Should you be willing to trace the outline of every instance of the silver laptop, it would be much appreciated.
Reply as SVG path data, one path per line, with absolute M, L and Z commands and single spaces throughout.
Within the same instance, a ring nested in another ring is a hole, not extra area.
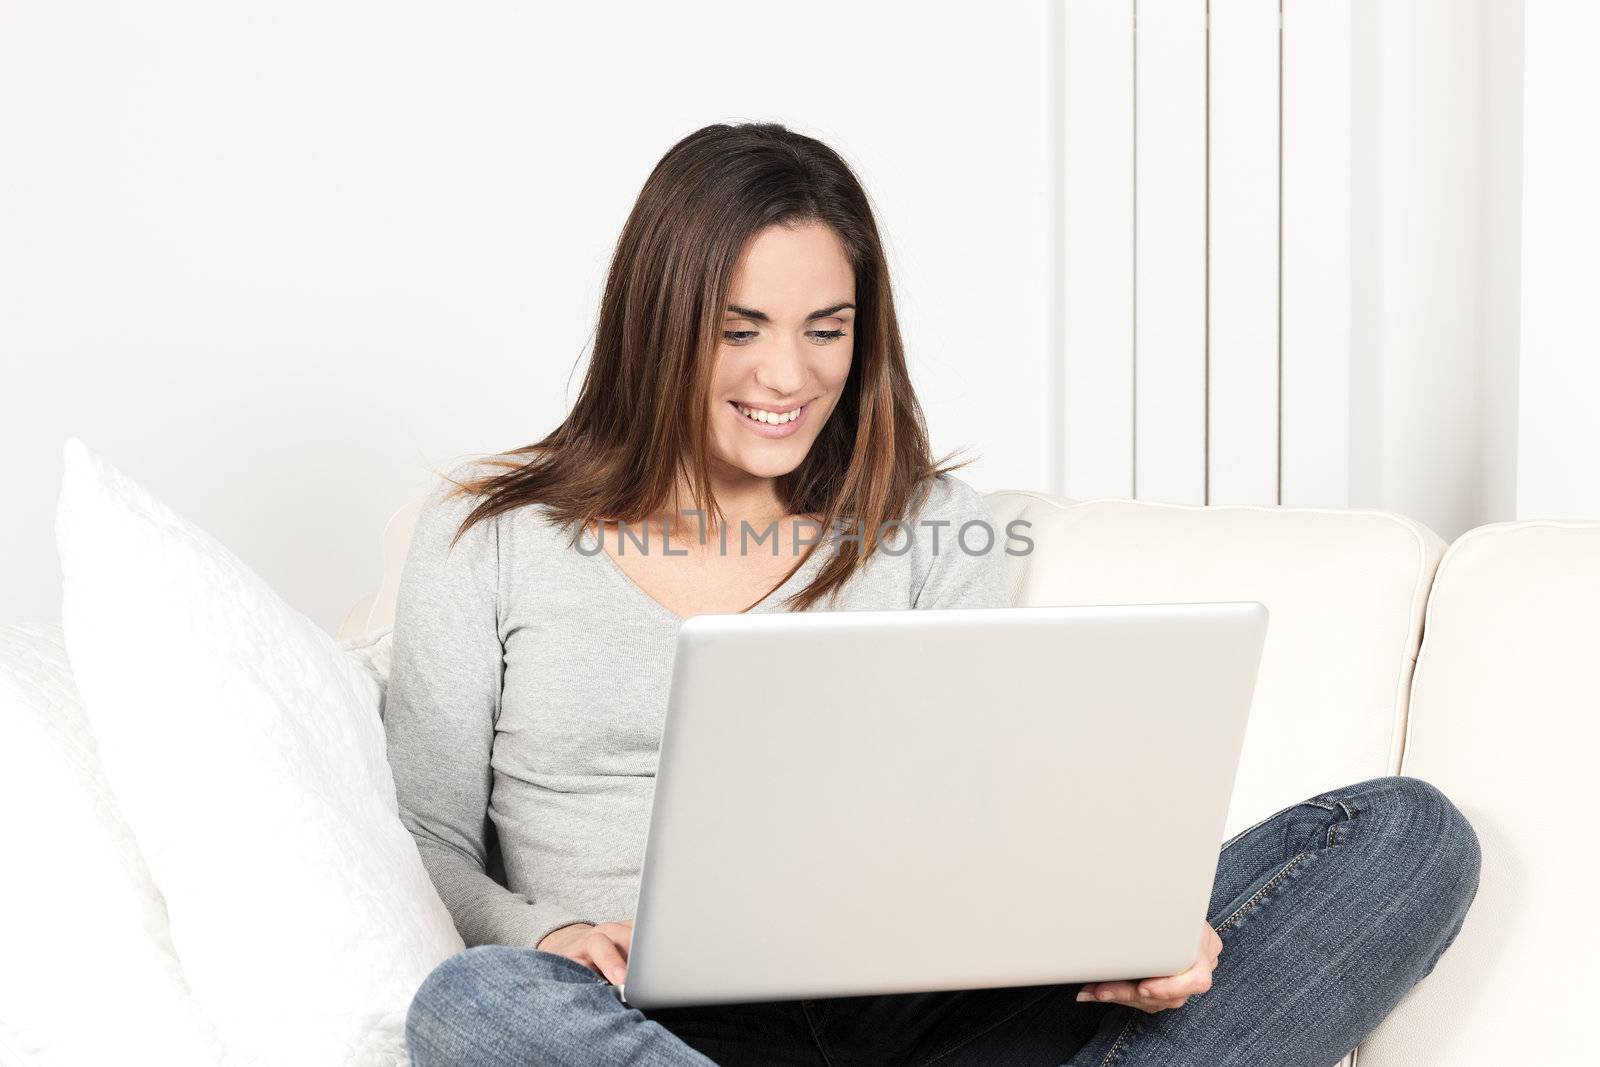
M 1185 971 L 1199 947 L 1267 626 L 1267 608 L 1253 602 L 717 615 L 693 616 L 680 626 L 625 984 L 618 992 L 625 1004 L 642 1008 L 1138 978 Z

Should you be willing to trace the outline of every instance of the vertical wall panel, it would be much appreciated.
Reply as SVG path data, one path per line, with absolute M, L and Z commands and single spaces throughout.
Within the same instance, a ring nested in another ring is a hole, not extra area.
M 1136 149 L 1136 335 L 1136 450 L 1135 491 L 1140 499 L 1197 504 L 1205 502 L 1205 159 L 1206 143 L 1205 0 L 1137 0 L 1135 133 Z
M 1207 503 L 1276 504 L 1278 441 L 1279 0 L 1210 0 L 1209 71 L 1209 494 Z
M 1348 507 L 1350 476 L 1352 137 L 1351 109 L 1352 15 L 1351 0 L 1283 0 L 1283 167 L 1282 358 L 1283 370 L 1282 505 Z
M 1133 128 L 1133 0 L 1090 0 L 1066 3 L 1062 9 L 1062 221 L 1064 397 L 1065 494 L 1078 500 L 1133 495 Z

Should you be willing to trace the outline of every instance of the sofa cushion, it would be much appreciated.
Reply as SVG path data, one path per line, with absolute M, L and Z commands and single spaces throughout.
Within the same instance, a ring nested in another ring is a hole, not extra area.
M 1219 505 L 1195 506 L 1112 499 L 1077 502 L 1031 492 L 1001 491 L 985 496 L 1003 534 L 1008 522 L 1025 520 L 1034 550 L 1008 560 L 1014 605 L 1052 605 L 1257 600 L 1268 606 L 1270 621 L 1237 783 L 1225 830 L 1229 836 L 1318 791 L 1397 770 L 1409 681 L 1419 643 L 1426 591 L 1445 544 L 1426 527 L 1400 516 L 1376 511 Z
M 170 939 L 164 903 L 105 778 L 97 746 L 76 691 L 59 626 L 0 627 L 0 809 L 6 813 L 6 874 L 0 888 L 0 1062 L 90 1066 L 126 1062 L 132 1049 L 161 1049 L 161 1063 L 187 1067 L 217 1066 L 222 1049 L 208 1019 L 192 997 Z
M 272 1064 L 403 1064 L 403 1023 L 411 996 L 434 965 L 463 947 L 398 815 L 379 714 L 379 681 L 315 623 L 287 605 L 246 564 L 73 437 L 64 446 L 65 472 L 57 516 L 66 645 L 111 786 L 166 902 L 172 939 L 191 988 L 233 1056 Z
M 1402 770 L 1437 785 L 1461 808 L 1478 833 L 1483 858 L 1478 895 L 1455 942 L 1426 981 L 1413 988 L 1360 1050 L 1360 1067 L 1594 1063 L 1594 1037 L 1585 1012 L 1567 1010 L 1565 990 L 1587 990 L 1600 949 L 1600 928 L 1592 914 L 1598 866 L 1587 844 L 1587 794 L 1600 736 L 1600 522 L 1527 521 L 1481 525 L 1454 541 L 1439 568 L 1427 607 L 1424 639 L 1414 682 Z

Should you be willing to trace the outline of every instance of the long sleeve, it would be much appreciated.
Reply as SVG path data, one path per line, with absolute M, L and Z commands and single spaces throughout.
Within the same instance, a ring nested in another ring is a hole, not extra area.
M 919 513 L 915 533 L 916 550 L 923 555 L 924 578 L 913 601 L 916 609 L 943 608 L 989 608 L 1010 606 L 1006 566 L 1006 531 L 1000 528 L 977 489 L 950 475 L 940 475 Z
M 487 873 L 489 836 L 493 831 L 488 814 L 493 778 L 491 759 L 501 701 L 504 661 L 499 626 L 499 527 L 496 517 L 477 522 L 452 549 L 448 542 L 477 499 L 465 495 L 444 501 L 449 484 L 441 484 L 429 495 L 417 522 L 397 591 L 391 671 L 384 703 L 384 725 L 401 820 L 414 837 L 425 867 L 467 946 L 496 943 L 531 948 L 549 930 L 576 920 L 552 913 L 498 883 Z M 470 460 L 450 472 L 458 479 L 470 471 Z

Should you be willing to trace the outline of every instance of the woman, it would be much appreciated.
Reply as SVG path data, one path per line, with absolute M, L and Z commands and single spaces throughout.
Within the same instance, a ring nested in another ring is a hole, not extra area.
M 675 634 L 683 617 L 706 612 L 1005 605 L 1001 551 L 971 556 L 918 532 L 991 519 L 979 495 L 933 459 L 910 383 L 879 238 L 866 195 L 845 162 L 818 141 L 769 124 L 705 127 L 676 144 L 651 173 L 619 240 L 605 290 L 591 364 L 572 414 L 546 439 L 498 458 L 459 465 L 421 513 L 399 587 L 385 722 L 401 814 L 469 949 L 439 965 L 415 995 L 406 1029 L 415 1065 L 1036 1063 L 1053 1065 L 1332 1064 L 1371 1030 L 1453 941 L 1478 885 L 1478 841 L 1462 814 L 1436 789 L 1412 777 L 1379 777 L 1286 808 L 1225 843 L 1194 965 L 1177 975 L 1095 983 L 741 1004 L 644 1012 L 619 1004 L 607 982 L 622 983 Z M 850 931 L 817 931 L 849 950 Z

